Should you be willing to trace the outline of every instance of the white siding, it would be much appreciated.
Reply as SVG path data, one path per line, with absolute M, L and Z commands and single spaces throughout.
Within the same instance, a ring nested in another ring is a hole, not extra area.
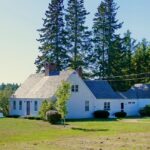
M 150 105 L 150 99 L 141 99 L 137 100 L 139 101 L 139 107 L 140 109 L 146 106 L 146 105 Z
M 11 99 L 10 102 L 10 115 L 14 115 L 27 116 L 27 101 L 30 101 L 30 116 L 38 116 L 38 112 L 42 103 L 42 100 L 36 99 Z M 34 102 L 37 101 L 38 103 L 38 111 L 35 111 L 34 108 Z M 22 101 L 22 110 L 19 110 L 19 101 Z M 13 106 L 13 101 L 16 101 L 16 108 L 14 111 Z
M 97 104 L 95 106 L 95 110 L 104 110 L 104 102 L 110 102 L 110 109 L 109 114 L 110 112 L 110 117 L 114 117 L 114 113 L 121 111 L 121 103 L 124 103 L 124 110 L 127 114 L 129 116 L 134 116 L 138 115 L 138 104 L 137 100 L 125 100 L 117 99 L 111 100 L 107 99 L 109 100 L 105 99 L 107 100 L 102 99 L 98 99 L 100 100 L 97 100 Z M 129 104 L 129 102 L 135 102 L 135 104 Z
M 68 80 L 73 85 L 78 85 L 79 87 L 79 91 L 77 92 L 72 92 L 72 94 L 70 100 L 68 102 L 68 114 L 67 118 L 75 119 L 76 118 L 89 118 L 93 117 L 92 114 L 94 111 L 94 107 L 96 100 L 94 96 L 83 81 L 78 75 L 79 74 L 75 73 L 71 75 Z M 89 111 L 85 111 L 85 101 L 89 101 Z

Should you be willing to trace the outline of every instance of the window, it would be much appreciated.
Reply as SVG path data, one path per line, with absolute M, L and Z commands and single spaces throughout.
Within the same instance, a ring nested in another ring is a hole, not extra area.
M 110 102 L 105 102 L 104 105 L 104 110 L 109 111 L 110 109 Z
M 38 109 L 38 102 L 36 100 L 34 103 L 34 110 L 37 111 Z
M 124 103 L 121 103 L 121 111 L 124 111 Z
M 22 110 L 22 101 L 19 101 L 19 110 Z
M 77 85 L 72 85 L 72 92 L 78 92 L 79 88 L 79 86 Z
M 13 109 L 16 110 L 16 101 L 13 101 Z
M 85 101 L 85 110 L 86 112 L 89 111 L 89 101 Z
M 128 102 L 128 104 L 135 104 L 135 102 Z

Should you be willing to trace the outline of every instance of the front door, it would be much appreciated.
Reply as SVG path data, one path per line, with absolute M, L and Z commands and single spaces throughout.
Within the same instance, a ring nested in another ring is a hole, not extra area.
M 124 103 L 121 103 L 121 111 L 124 111 Z
M 27 116 L 30 115 L 30 101 L 27 101 L 26 109 L 27 115 Z

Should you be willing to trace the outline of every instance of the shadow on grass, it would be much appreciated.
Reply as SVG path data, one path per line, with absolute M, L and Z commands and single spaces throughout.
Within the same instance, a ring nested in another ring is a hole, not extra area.
M 110 131 L 107 129 L 93 129 L 81 128 L 77 128 L 73 127 L 70 129 L 75 130 L 77 130 L 87 132 L 96 132 L 100 131 L 104 132 L 105 131 Z
M 88 122 L 86 121 L 95 122 L 105 122 L 118 121 L 118 119 L 116 118 L 113 118 L 109 119 L 67 119 L 67 122 Z

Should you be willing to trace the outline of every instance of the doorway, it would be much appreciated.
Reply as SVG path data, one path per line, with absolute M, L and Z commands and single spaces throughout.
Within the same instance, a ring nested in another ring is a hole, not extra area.
M 124 103 L 121 103 L 121 110 L 123 113 L 124 109 Z

